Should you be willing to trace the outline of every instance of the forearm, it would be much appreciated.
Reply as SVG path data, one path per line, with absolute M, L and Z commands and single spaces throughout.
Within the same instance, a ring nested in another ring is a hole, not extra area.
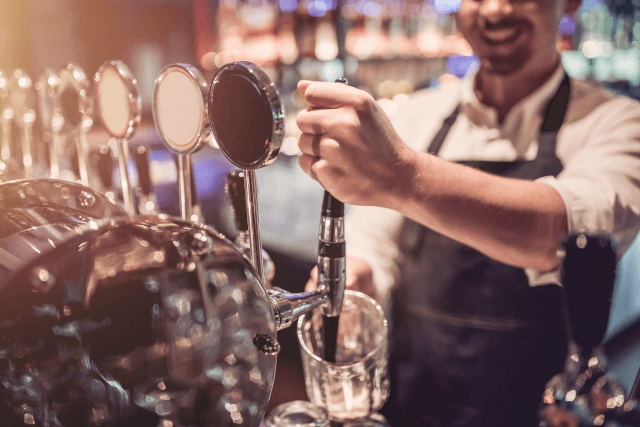
M 545 271 L 557 266 L 556 252 L 567 226 L 565 206 L 560 196 L 552 187 L 536 182 L 499 177 L 464 166 L 444 161 L 428 154 L 411 152 L 408 162 L 411 166 L 400 173 L 406 175 L 398 180 L 403 184 L 390 193 L 384 203 L 390 208 L 395 209 L 404 215 L 438 232 L 476 249 L 495 259 L 510 265 Z

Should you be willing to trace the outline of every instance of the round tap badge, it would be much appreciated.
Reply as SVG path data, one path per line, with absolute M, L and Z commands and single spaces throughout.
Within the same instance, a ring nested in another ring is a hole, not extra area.
M 91 114 L 92 107 L 91 100 L 88 95 L 88 89 L 89 83 L 83 70 L 75 64 L 68 64 L 59 71 L 58 76 L 60 80 L 58 91 L 58 97 L 56 105 L 64 119 L 65 126 L 68 130 L 73 131 L 77 130 L 82 124 L 83 116 Z
M 278 91 L 267 75 L 255 64 L 248 62 L 235 62 L 223 66 L 216 74 L 211 85 L 209 95 L 209 117 L 216 142 L 229 161 L 239 168 L 247 170 L 260 168 L 273 162 L 277 156 L 284 136 L 284 114 Z
M 140 122 L 141 114 L 141 100 L 138 94 L 135 79 L 127 66 L 121 61 L 106 61 L 94 76 L 94 84 L 95 98 L 99 115 L 106 129 L 115 138 L 129 138 L 133 133 Z
M 177 154 L 187 154 L 195 152 L 203 147 L 210 132 L 209 120 L 207 110 L 207 83 L 199 71 L 190 65 L 182 64 L 174 64 L 165 68 L 156 80 L 153 98 L 153 114 L 156 127 L 168 148 Z

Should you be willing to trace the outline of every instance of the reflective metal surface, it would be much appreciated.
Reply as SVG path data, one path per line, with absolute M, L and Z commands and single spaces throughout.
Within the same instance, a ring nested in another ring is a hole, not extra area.
M 31 78 L 22 70 L 14 70 L 11 80 L 10 96 L 12 107 L 15 114 L 14 119 L 20 130 L 20 136 L 22 155 L 22 172 L 24 178 L 34 178 L 34 147 L 33 143 L 34 139 L 33 129 L 35 124 L 36 116 L 35 110 L 36 106 L 35 92 Z
M 236 166 L 245 170 L 256 169 L 270 164 L 277 158 L 284 136 L 284 112 L 277 89 L 267 75 L 255 64 L 248 62 L 237 62 L 224 65 L 215 75 L 209 90 L 209 115 L 213 133 L 217 144 L 228 159 Z
M 58 75 L 60 79 L 60 84 L 58 90 L 58 107 L 65 120 L 65 128 L 71 131 L 77 130 L 82 124 L 83 115 L 91 115 L 92 111 L 92 102 L 89 96 L 89 82 L 85 73 L 80 67 L 74 64 L 68 64 L 59 70 Z
M 105 62 L 96 73 L 94 77 L 94 96 L 98 114 L 110 134 L 117 138 L 130 138 L 140 123 L 141 117 L 141 100 L 136 86 L 137 82 L 130 70 L 124 62 L 116 60 Z
M 208 84 L 199 71 L 193 66 L 186 64 L 175 64 L 165 67 L 155 81 L 153 100 L 153 109 L 154 121 L 159 132 L 168 147 L 174 152 L 181 154 L 192 154 L 203 147 L 210 133 L 207 97 L 208 97 Z
M 209 89 L 208 104 L 208 113 L 213 134 L 218 146 L 230 162 L 245 171 L 244 180 L 249 237 L 252 262 L 264 284 L 262 253 L 257 202 L 257 189 L 255 169 L 265 166 L 275 161 L 284 137 L 284 113 L 278 92 L 274 84 L 258 66 L 249 62 L 237 62 L 227 64 L 220 68 L 214 77 Z
M 10 98 L 11 88 L 11 80 L 9 75 L 0 70 L 0 118 L 1 124 L 0 133 L 0 181 L 6 181 L 18 178 L 20 175 L 17 165 L 16 159 L 13 158 L 12 135 L 12 125 L 15 115 Z
M 11 276 L 20 273 L 26 264 L 59 245 L 87 227 L 96 227 L 98 222 L 124 215 L 124 211 L 115 202 L 92 190 L 77 184 L 63 181 L 41 179 L 13 181 L 0 185 L 0 285 Z
M 276 358 L 275 323 L 270 304 L 251 265 L 232 243 L 211 228 L 165 217 L 107 218 L 109 202 L 79 185 L 43 180 L 0 185 L 0 213 L 12 219 L 12 228 L 3 231 L 2 244 L 8 239 L 34 245 L 32 259 L 21 259 L 20 267 L 0 276 L 0 419 L 3 427 L 30 425 L 46 426 L 195 426 L 258 425 L 264 414 L 273 382 Z M 59 196 L 47 200 L 33 184 L 56 189 Z M 71 232 L 50 242 L 50 236 L 67 227 Z M 114 207 L 110 213 L 124 214 L 121 209 Z M 44 228 L 50 230 L 41 235 L 37 231 Z M 79 210 L 86 205 L 86 214 Z
M 168 149 L 177 155 L 179 192 L 181 215 L 183 219 L 192 219 L 192 207 L 194 203 L 191 190 L 192 170 L 191 155 L 202 148 L 211 132 L 207 107 L 208 87 L 205 79 L 195 67 L 185 64 L 173 64 L 164 68 L 155 82 L 153 98 L 153 114 L 155 125 Z
M 60 79 L 57 74 L 53 69 L 47 68 L 41 76 L 39 82 L 38 93 L 40 122 L 45 130 L 51 131 L 51 140 L 48 147 L 49 157 L 49 178 L 58 179 L 60 175 L 60 154 L 62 150 L 61 131 L 62 131 L 63 121 L 60 111 L 57 111 L 55 107 L 57 93 L 60 83 Z
M 95 100 L 100 118 L 109 133 L 117 140 L 120 177 L 125 210 L 131 218 L 136 214 L 134 191 L 131 185 L 128 168 L 129 160 L 129 148 L 127 138 L 131 137 L 141 120 L 141 101 L 136 86 L 136 81 L 128 67 L 121 61 L 107 61 L 100 68 L 94 76 L 95 90 Z

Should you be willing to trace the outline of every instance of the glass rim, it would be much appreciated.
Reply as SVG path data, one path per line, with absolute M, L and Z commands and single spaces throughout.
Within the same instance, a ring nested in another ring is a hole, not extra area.
M 271 412 L 265 419 L 268 424 L 270 420 L 276 421 L 298 411 L 308 411 L 310 410 L 320 412 L 315 418 L 322 418 L 323 424 L 329 425 L 330 419 L 327 409 L 307 400 L 295 400 L 283 403 L 273 408 Z M 309 425 L 318 426 L 317 421 L 300 425 Z
M 383 346 L 378 346 L 355 362 L 345 363 L 341 363 L 329 362 L 314 354 L 304 341 L 302 328 L 306 318 L 314 312 L 310 312 L 299 317 L 297 328 L 297 335 L 300 346 L 308 355 L 316 361 L 331 366 L 341 368 L 348 367 L 356 364 L 361 361 L 371 359 L 381 352 L 388 350 Z M 351 290 L 345 290 L 345 297 L 348 295 L 357 297 L 366 300 L 373 305 L 375 310 L 381 315 L 385 332 L 388 337 L 388 322 L 383 309 L 377 301 L 363 292 Z

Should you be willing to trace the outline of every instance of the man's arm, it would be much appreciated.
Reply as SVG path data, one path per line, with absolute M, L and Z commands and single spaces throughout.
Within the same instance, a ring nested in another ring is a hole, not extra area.
M 554 188 L 541 183 L 498 177 L 463 166 L 444 161 L 432 155 L 414 152 L 400 139 L 383 111 L 371 96 L 355 88 L 329 83 L 314 83 L 302 81 L 298 87 L 307 99 L 308 109 L 299 113 L 297 123 L 303 133 L 298 143 L 302 152 L 299 162 L 304 171 L 319 182 L 340 200 L 350 204 L 379 206 L 392 209 L 432 229 L 477 249 L 493 258 L 511 265 L 542 270 L 552 269 L 556 264 L 556 250 L 566 226 L 566 213 L 563 201 Z

